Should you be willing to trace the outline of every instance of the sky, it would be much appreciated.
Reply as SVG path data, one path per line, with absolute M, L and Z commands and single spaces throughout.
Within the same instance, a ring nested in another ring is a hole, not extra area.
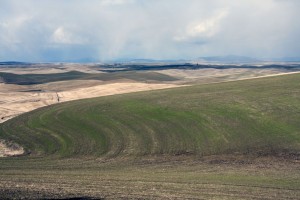
M 161 60 L 166 59 L 194 59 L 206 56 L 217 56 L 236 55 L 260 58 L 300 57 L 300 0 L 295 0 L 0 0 L 0 61 L 20 61 L 43 62 L 76 61 L 108 61 L 124 59 L 140 59 L 144 58 Z

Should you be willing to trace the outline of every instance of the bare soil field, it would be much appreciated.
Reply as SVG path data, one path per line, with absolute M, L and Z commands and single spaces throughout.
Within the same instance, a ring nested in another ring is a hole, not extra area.
M 226 159 L 224 156 L 220 157 L 198 159 L 193 157 L 183 157 L 173 161 L 169 159 L 165 160 L 150 162 L 139 163 L 125 162 L 119 162 L 115 164 L 101 164 L 90 166 L 91 161 L 83 161 L 87 169 L 85 171 L 78 169 L 67 168 L 64 171 L 59 169 L 50 169 L 34 168 L 27 170 L 16 169 L 8 170 L 2 170 L 0 181 L 0 195 L 10 199 L 121 199 L 203 199 L 225 199 L 229 200 L 236 199 L 292 199 L 297 200 L 300 194 L 297 182 L 299 178 L 299 165 L 292 162 L 283 160 L 279 163 L 278 159 L 266 158 L 255 160 L 241 158 L 238 160 Z M 76 160 L 70 160 L 71 163 L 77 165 Z M 94 163 L 98 161 L 93 160 Z

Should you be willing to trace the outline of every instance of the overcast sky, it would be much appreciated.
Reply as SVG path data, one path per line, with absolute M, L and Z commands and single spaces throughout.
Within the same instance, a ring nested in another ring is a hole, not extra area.
M 295 0 L 0 0 L 0 61 L 10 60 L 25 61 L 57 61 L 80 60 L 87 58 L 102 61 L 129 58 L 177 59 L 190 59 L 205 56 L 239 55 L 255 57 L 300 57 L 300 0 Z

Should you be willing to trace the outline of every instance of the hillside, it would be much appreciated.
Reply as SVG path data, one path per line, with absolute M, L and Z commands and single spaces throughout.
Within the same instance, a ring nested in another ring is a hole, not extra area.
M 143 92 L 74 101 L 41 108 L 12 119 L 0 125 L 0 138 L 16 142 L 24 147 L 27 154 L 21 157 L 0 159 L 0 186 L 2 183 L 3 192 L 13 191 L 13 195 L 26 195 L 32 198 L 50 195 L 85 196 L 115 198 L 125 197 L 129 198 L 187 198 L 197 198 L 200 194 L 209 197 L 241 198 L 262 197 L 266 195 L 280 194 L 282 198 L 296 198 L 300 193 L 299 173 L 300 131 L 300 74 L 214 84 L 201 85 L 147 92 Z M 276 172 L 272 167 L 264 168 L 260 172 L 252 171 L 253 164 L 235 168 L 228 167 L 237 160 L 243 163 L 256 163 L 256 159 L 263 159 L 255 167 L 265 162 L 272 163 L 284 171 Z M 3 185 L 18 181 L 38 184 L 37 179 L 45 188 L 39 193 L 36 187 L 21 186 L 8 189 Z M 83 183 L 93 184 L 91 191 L 78 188 Z M 162 190 L 148 191 L 148 186 L 159 188 L 159 184 L 165 184 Z M 225 162 L 224 172 L 218 172 L 219 167 L 215 163 Z M 216 155 L 216 160 L 207 164 L 203 159 Z M 63 187 L 58 184 L 57 180 L 64 181 Z M 70 188 L 77 176 L 74 188 Z M 129 184 L 121 187 L 122 181 Z M 182 187 L 182 183 L 191 185 Z M 50 183 L 55 184 L 50 190 Z M 240 184 L 242 189 L 236 189 Z M 163 171 L 173 165 L 169 170 Z M 189 188 L 187 193 L 183 190 Z M 57 188 L 61 188 L 61 194 Z
M 271 153 L 286 151 L 296 153 L 299 149 L 300 136 L 299 115 L 299 74 L 283 77 L 207 85 L 194 86 L 175 89 L 115 96 L 77 101 L 39 109 L 12 120 L 1 126 L 1 136 L 13 139 L 25 146 L 32 156 L 43 154 L 58 155 L 62 157 L 91 155 L 98 156 L 140 155 L 179 154 L 189 153 L 190 154 L 205 155 L 225 153 L 256 153 L 260 151 Z

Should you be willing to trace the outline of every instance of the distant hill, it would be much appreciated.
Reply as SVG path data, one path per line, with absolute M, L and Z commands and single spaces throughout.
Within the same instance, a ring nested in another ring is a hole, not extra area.
M 12 61 L 3 61 L 5 62 L 0 62 L 0 65 L 21 65 L 30 64 L 28 62 L 24 62 Z
M 254 62 L 258 62 L 263 61 L 255 58 L 244 56 L 229 55 L 227 56 L 215 56 L 201 57 L 197 58 L 201 61 L 212 62 L 233 63 L 245 63 Z
M 187 60 L 181 59 L 153 59 L 141 58 L 135 59 L 137 58 L 125 58 L 123 59 L 118 59 L 110 61 L 112 63 L 126 63 L 137 64 L 144 63 L 142 64 L 149 63 L 147 64 L 164 63 L 183 63 L 187 62 Z
M 300 62 L 300 57 L 282 57 L 280 58 L 275 58 L 269 59 L 269 60 L 277 62 Z

